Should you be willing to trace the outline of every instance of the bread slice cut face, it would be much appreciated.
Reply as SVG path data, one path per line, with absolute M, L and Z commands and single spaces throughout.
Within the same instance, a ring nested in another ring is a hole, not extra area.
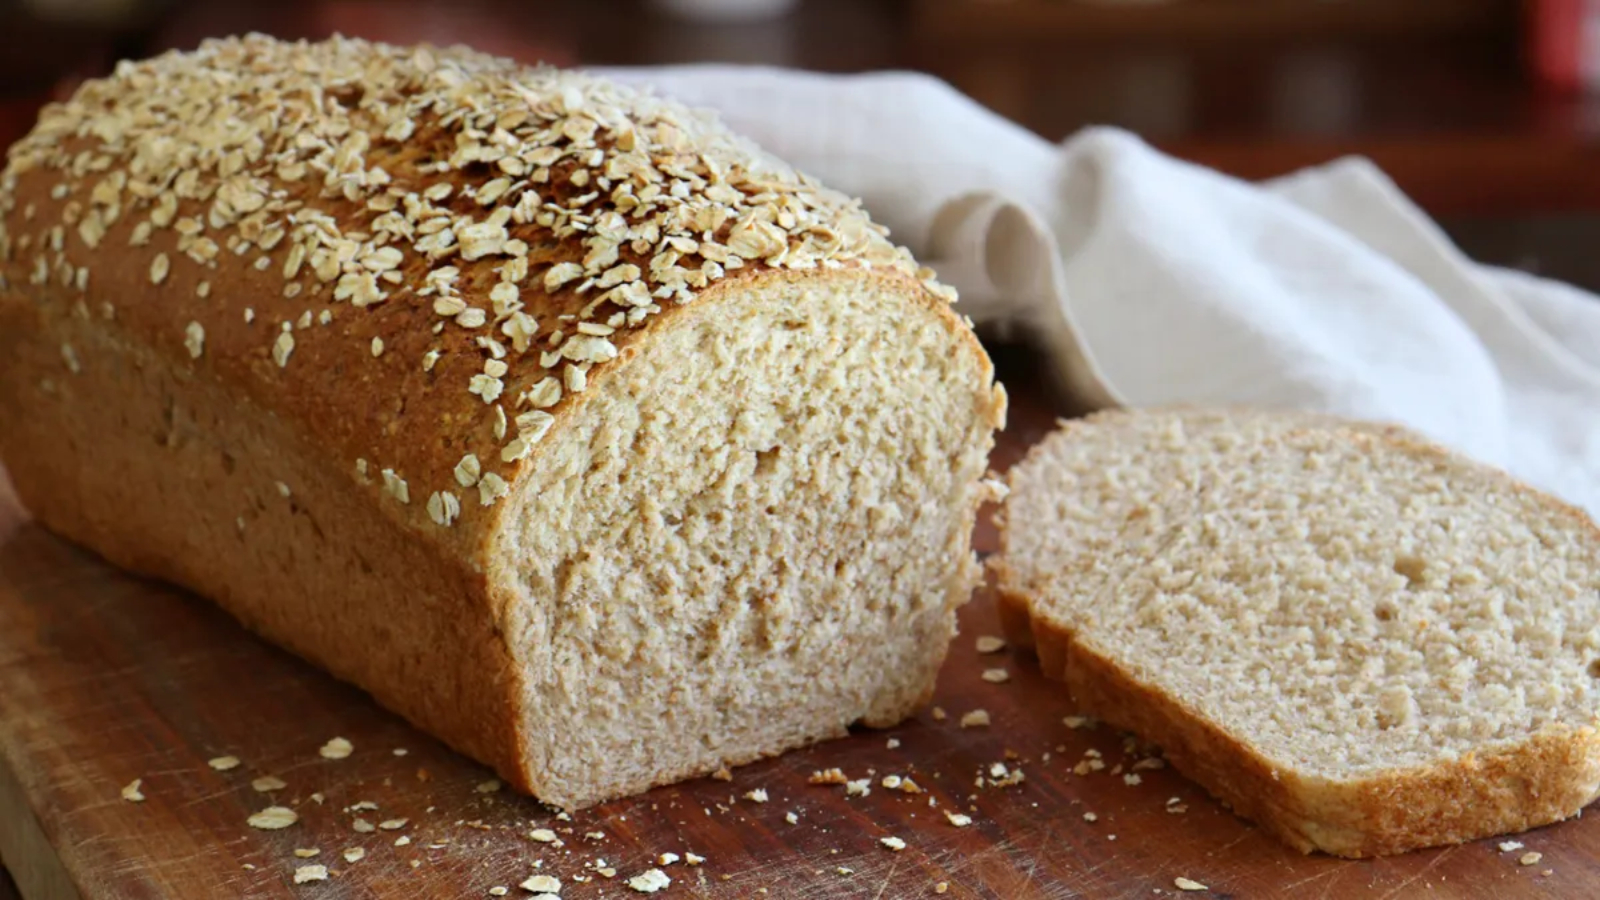
M 1106 414 L 1063 425 L 1011 472 L 1000 553 L 992 562 L 1012 639 L 1035 646 L 1043 669 L 1065 685 L 1084 710 L 1160 744 L 1174 765 L 1232 807 L 1298 849 L 1354 857 L 1388 854 L 1532 828 L 1575 815 L 1600 793 L 1600 533 L 1585 514 L 1483 465 L 1460 458 L 1396 428 L 1237 410 L 1168 410 Z

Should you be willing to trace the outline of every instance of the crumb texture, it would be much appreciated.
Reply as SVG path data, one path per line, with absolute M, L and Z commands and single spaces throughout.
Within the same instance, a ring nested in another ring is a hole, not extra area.
M 1529 814 L 1562 819 L 1594 796 L 1597 784 L 1592 732 L 1600 697 L 1600 537 L 1585 516 L 1494 471 L 1460 459 L 1394 429 L 1232 410 L 1108 414 L 1063 427 L 1013 472 L 999 572 L 1003 590 L 1025 599 L 1034 635 L 1041 645 L 1066 640 L 1064 671 L 1071 683 L 1075 653 L 1111 690 L 1135 693 L 1157 728 L 1204 728 L 1231 745 L 1237 763 L 1291 776 L 1301 796 L 1280 799 L 1287 815 L 1323 804 L 1355 804 L 1361 791 L 1458 768 L 1463 779 L 1509 776 L 1525 780 L 1478 828 L 1526 827 Z M 1447 802 L 1452 798 L 1413 798 L 1397 792 L 1387 804 Z M 1530 748 L 1553 737 L 1582 752 Z M 1541 772 L 1541 763 L 1558 756 L 1566 770 Z M 1506 772 L 1483 760 L 1513 759 Z

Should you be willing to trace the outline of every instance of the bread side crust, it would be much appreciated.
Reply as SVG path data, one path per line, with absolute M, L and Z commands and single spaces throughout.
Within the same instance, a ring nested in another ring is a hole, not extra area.
M 1552 727 L 1495 751 L 1429 766 L 1386 771 L 1349 782 L 1302 776 L 1277 768 L 1257 750 L 1167 694 L 1129 674 L 1092 645 L 1040 618 L 1033 623 L 1041 667 L 1048 676 L 1063 681 L 1081 710 L 1160 745 L 1173 766 L 1231 807 L 1303 853 L 1319 851 L 1350 858 L 1380 856 L 1525 830 L 1570 818 L 1600 795 L 1600 731 L 1595 727 Z

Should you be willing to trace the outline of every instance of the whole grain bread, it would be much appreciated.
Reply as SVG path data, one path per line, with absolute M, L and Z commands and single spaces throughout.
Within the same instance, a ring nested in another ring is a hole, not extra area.
M 173 581 L 212 598 L 254 630 L 319 664 L 546 801 L 573 808 L 841 734 L 851 723 L 894 724 L 925 699 L 977 570 L 968 542 L 1004 400 L 986 356 L 940 286 L 859 209 L 684 107 L 577 73 L 527 68 L 462 49 L 400 48 L 349 40 L 291 44 L 253 35 L 119 67 L 43 113 L 33 132 L 11 149 L 0 191 L 0 447 L 23 502 L 44 525 L 133 570 Z
M 1466 461 L 1397 428 L 1239 409 L 1107 413 L 1065 424 L 1014 469 L 1002 524 L 1002 552 L 992 562 L 1013 642 L 1034 644 L 1044 672 L 1061 680 L 1084 710 L 1160 744 L 1175 765 L 1233 808 L 1302 851 L 1366 857 L 1522 830 L 1573 816 L 1600 793 L 1600 533 L 1586 515 L 1485 466 Z

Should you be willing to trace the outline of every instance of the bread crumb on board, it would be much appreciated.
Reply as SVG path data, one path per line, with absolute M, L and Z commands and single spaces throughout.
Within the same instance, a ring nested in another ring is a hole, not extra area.
M 655 867 L 629 879 L 627 883 L 632 890 L 641 893 L 652 893 L 667 888 L 671 883 L 671 878 L 659 869 Z
M 141 789 L 142 785 L 142 778 L 136 779 L 122 788 L 120 793 L 123 800 L 135 803 L 141 803 L 146 799 Z
M 294 873 L 293 880 L 295 884 L 302 884 L 325 881 L 330 877 L 326 866 L 318 864 L 297 867 Z
M 1208 886 L 1188 878 L 1180 876 L 1174 879 L 1174 885 L 1179 891 L 1192 892 L 1209 890 Z
M 209 768 L 221 772 L 229 771 L 241 765 L 241 759 L 231 755 L 217 757 L 208 761 Z
M 992 635 L 982 635 L 977 638 L 975 643 L 977 652 L 984 654 L 989 654 L 998 652 L 1005 648 L 1006 644 L 1004 639 L 1000 637 Z
M 880 843 L 885 847 L 892 851 L 897 852 L 904 850 L 907 846 L 906 842 L 901 838 L 894 836 L 887 836 L 880 839 Z
M 352 753 L 354 748 L 350 741 L 341 737 L 334 737 L 320 748 L 319 755 L 326 759 L 333 760 L 341 760 L 349 757 Z
M 247 820 L 247 824 L 254 828 L 261 830 L 280 830 L 291 826 L 298 822 L 298 814 L 293 810 L 285 807 L 271 806 L 251 815 Z
M 987 710 L 983 709 L 975 709 L 964 714 L 959 721 L 960 727 L 964 729 L 968 728 L 987 727 L 991 724 L 990 716 Z

